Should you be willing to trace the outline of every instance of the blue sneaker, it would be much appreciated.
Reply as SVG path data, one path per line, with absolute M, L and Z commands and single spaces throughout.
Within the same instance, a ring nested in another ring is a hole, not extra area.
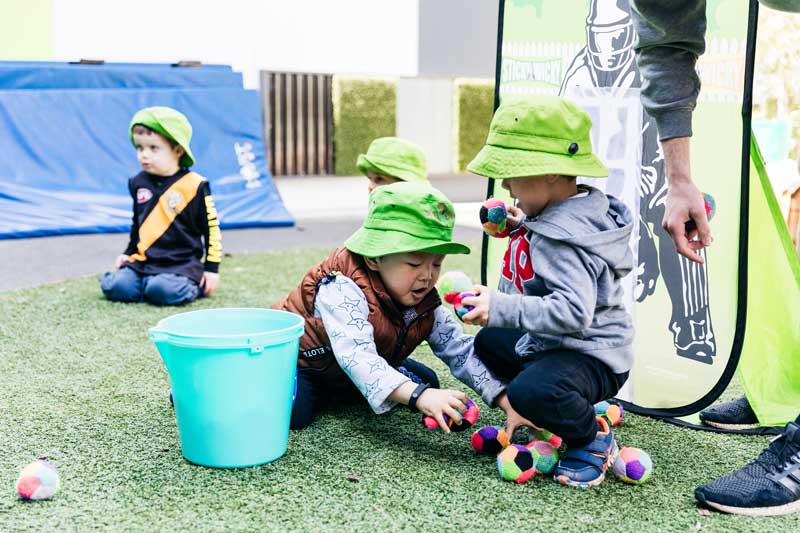
M 800 511 L 800 430 L 799 417 L 796 423 L 789 423 L 782 434 L 772 440 L 768 447 L 752 462 L 735 471 L 696 489 L 695 496 L 701 505 L 726 513 L 754 516 L 776 516 Z
M 613 432 L 607 421 L 602 417 L 597 417 L 597 422 L 600 428 L 594 441 L 581 448 L 569 448 L 566 453 L 562 455 L 554 474 L 554 479 L 564 485 L 582 488 L 586 488 L 599 485 L 604 479 L 606 471 L 613 462 L 617 455 L 618 449 Z

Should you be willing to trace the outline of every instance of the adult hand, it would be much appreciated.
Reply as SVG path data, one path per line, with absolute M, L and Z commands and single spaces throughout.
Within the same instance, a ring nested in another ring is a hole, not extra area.
M 440 427 L 445 433 L 449 433 L 450 429 L 444 421 L 443 414 L 449 416 L 455 423 L 460 425 L 462 422 L 462 415 L 466 413 L 466 403 L 468 400 L 467 396 L 463 392 L 447 389 L 438 389 L 430 388 L 423 391 L 417 400 L 416 405 L 417 409 L 424 414 L 433 417 L 438 423 Z
M 662 141 L 667 179 L 669 184 L 662 227 L 668 232 L 674 241 L 677 252 L 687 258 L 698 263 L 704 263 L 703 258 L 696 252 L 710 245 L 713 241 L 702 195 L 693 182 L 691 176 L 689 153 L 690 137 L 680 137 Z
M 203 294 L 207 297 L 211 295 L 217 288 L 220 281 L 220 277 L 218 273 L 216 273 L 205 271 L 199 285 L 199 287 L 203 290 Z

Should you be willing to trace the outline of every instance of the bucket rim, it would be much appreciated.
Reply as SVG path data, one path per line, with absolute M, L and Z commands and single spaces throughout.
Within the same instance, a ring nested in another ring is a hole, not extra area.
M 154 326 L 148 329 L 148 333 L 153 334 L 163 334 L 172 337 L 188 339 L 216 339 L 220 340 L 229 339 L 237 339 L 259 337 L 276 337 L 289 334 L 299 329 L 303 330 L 305 321 L 303 317 L 297 314 L 286 311 L 266 308 L 242 307 L 222 307 L 220 308 L 200 309 L 181 313 L 177 313 L 163 318 Z M 291 316 L 297 319 L 298 323 L 287 327 L 266 332 L 243 333 L 227 334 L 188 334 L 176 333 L 163 327 L 164 322 L 179 316 L 206 313 L 212 311 L 221 311 L 219 310 L 242 311 L 263 311 Z

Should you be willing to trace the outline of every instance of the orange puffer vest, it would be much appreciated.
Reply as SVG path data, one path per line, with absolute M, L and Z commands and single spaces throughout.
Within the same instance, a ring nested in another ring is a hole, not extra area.
M 338 248 L 319 264 L 309 270 L 297 288 L 272 307 L 298 314 L 305 319 L 305 330 L 300 342 L 299 368 L 311 368 L 319 371 L 325 382 L 333 386 L 349 386 L 350 380 L 335 360 L 328 336 L 321 319 L 314 316 L 314 304 L 318 285 L 326 278 L 333 280 L 337 274 L 348 277 L 359 287 L 366 297 L 369 308 L 368 320 L 373 327 L 374 341 L 379 355 L 396 369 L 431 333 L 434 320 L 434 309 L 442 303 L 437 292 L 433 290 L 416 306 L 417 316 L 407 327 L 404 322 L 402 313 L 387 292 L 378 273 L 367 268 L 362 256 L 355 254 L 344 248 Z

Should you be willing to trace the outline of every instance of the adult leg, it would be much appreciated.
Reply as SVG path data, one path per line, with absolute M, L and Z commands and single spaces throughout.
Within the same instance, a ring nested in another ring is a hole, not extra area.
M 142 276 L 132 269 L 128 268 L 121 268 L 114 272 L 107 272 L 99 277 L 101 289 L 108 300 L 123 302 L 141 302 L 143 297 L 143 287 Z
M 190 303 L 196 299 L 199 293 L 199 289 L 196 283 L 187 277 L 171 273 L 164 273 L 145 277 L 143 283 L 143 289 L 144 297 L 153 304 L 160 305 L 179 305 Z

